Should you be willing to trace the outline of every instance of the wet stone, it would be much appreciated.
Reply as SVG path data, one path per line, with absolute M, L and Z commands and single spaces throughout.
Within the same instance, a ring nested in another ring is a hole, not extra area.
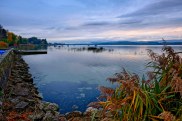
M 0 117 L 1 121 L 6 121 L 6 120 L 1 112 L 0 113 Z
M 0 100 L 0 106 L 2 106 L 2 102 Z
M 16 88 L 12 94 L 20 96 L 25 96 L 29 95 L 29 90 L 26 88 L 17 88 L 17 90 Z
M 47 111 L 49 112 L 46 112 L 45 117 L 44 115 L 43 121 L 59 121 L 59 114 L 55 115 L 57 114 L 53 114 L 51 111 Z
M 69 121 L 84 121 L 83 118 L 79 117 L 74 117 L 68 120 Z M 89 120 L 88 119 L 88 121 L 89 121 Z
M 57 104 L 53 103 L 46 103 L 48 102 L 44 103 L 44 107 L 43 105 L 45 111 L 58 111 L 59 110 L 59 106 Z
M 23 109 L 27 106 L 28 106 L 29 103 L 22 101 L 16 105 L 15 108 L 18 109 Z
M 35 111 L 30 117 L 33 121 L 36 120 L 40 121 L 39 120 L 41 121 L 43 118 L 45 114 L 43 111 Z
M 28 70 L 28 66 L 21 58 L 21 56 L 15 56 L 15 63 L 13 64 L 13 68 L 11 72 L 11 75 L 9 76 L 7 85 L 5 91 L 5 99 L 7 99 L 3 101 L 2 106 L 4 117 L 6 117 L 11 111 L 15 111 L 18 114 L 24 112 L 30 112 L 30 119 L 33 121 L 67 121 L 66 117 L 64 116 L 61 117 L 60 113 L 58 111 L 59 108 L 57 104 L 53 103 L 45 102 L 42 101 L 42 96 L 39 95 L 38 88 L 33 83 L 33 79 L 31 74 L 29 74 Z M 2 115 L 0 115 L 0 121 L 2 120 Z M 0 103 L 1 105 L 1 101 Z
M 23 80 L 26 82 L 33 82 L 33 78 L 24 78 Z
M 73 111 L 75 112 L 70 112 L 65 114 L 65 117 L 68 119 L 75 117 L 82 117 L 83 116 L 82 112 L 78 111 Z
M 59 119 L 59 121 L 66 121 L 68 120 L 64 117 L 60 116 Z
M 10 100 L 13 104 L 16 104 L 20 101 L 18 97 Z
M 34 94 L 34 98 L 35 97 L 41 100 L 42 98 L 42 96 L 38 94 Z

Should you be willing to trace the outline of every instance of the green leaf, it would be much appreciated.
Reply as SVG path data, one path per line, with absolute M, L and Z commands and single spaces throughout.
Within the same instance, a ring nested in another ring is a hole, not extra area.
M 168 99 L 176 96 L 174 95 L 169 95 L 171 96 L 167 96 L 166 99 Z

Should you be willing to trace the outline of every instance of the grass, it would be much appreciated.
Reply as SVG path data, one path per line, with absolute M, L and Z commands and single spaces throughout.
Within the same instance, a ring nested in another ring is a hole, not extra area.
M 148 77 L 147 79 L 144 78 L 140 79 L 138 75 L 129 73 L 123 69 L 123 72 L 115 74 L 113 78 L 108 78 L 109 81 L 113 83 L 118 83 L 118 85 L 115 89 L 104 87 L 100 87 L 101 93 L 100 100 L 98 103 L 102 106 L 104 115 L 108 112 L 112 113 L 113 119 L 117 120 L 128 121 L 146 121 L 151 120 L 156 121 L 160 120 L 169 121 L 182 121 L 182 59 L 178 52 L 175 52 L 171 47 L 163 45 L 165 46 L 162 48 L 163 52 L 161 55 L 153 52 L 152 50 L 148 50 L 148 53 L 151 59 L 151 60 L 147 65 L 148 68 L 152 68 L 153 71 L 147 73 Z

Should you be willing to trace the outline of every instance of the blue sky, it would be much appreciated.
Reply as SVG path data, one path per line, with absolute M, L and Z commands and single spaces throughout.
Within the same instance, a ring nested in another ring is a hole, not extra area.
M 36 36 L 40 38 L 46 38 L 50 41 L 84 41 L 113 40 L 111 41 L 120 40 L 140 41 L 157 40 L 161 40 L 162 37 L 167 40 L 171 40 L 182 39 L 182 0 L 0 0 L 0 24 L 10 31 L 25 37 L 29 37 Z

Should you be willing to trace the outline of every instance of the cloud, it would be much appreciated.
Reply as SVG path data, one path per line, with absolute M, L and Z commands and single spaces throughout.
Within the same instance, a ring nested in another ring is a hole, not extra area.
M 138 24 L 144 22 L 141 20 L 136 20 L 130 19 L 132 20 L 127 20 L 119 22 L 120 25 L 127 25 Z
M 123 26 L 126 28 L 131 29 L 142 28 L 140 29 L 149 28 L 158 28 L 173 27 L 177 27 L 182 26 L 182 5 L 182 1 L 180 0 L 160 0 L 156 1 L 152 0 L 148 4 L 142 7 L 141 8 L 126 14 L 123 14 L 117 17 L 121 19 L 121 23 L 123 23 L 123 21 L 139 21 L 135 23 L 133 23 L 127 22 L 130 24 L 127 26 Z
M 163 36 L 168 36 L 163 32 L 167 33 L 169 38 L 177 38 L 181 37 L 181 33 L 178 30 L 177 33 L 171 31 L 176 31 L 178 27 L 182 27 L 182 0 L 116 0 L 56 0 L 52 1 L 46 0 L 28 0 L 28 2 L 23 0 L 16 1 L 12 0 L 2 0 L 0 6 L 0 16 L 4 16 L 0 18 L 0 23 L 6 28 L 16 33 L 26 37 L 37 36 L 41 38 L 46 38 L 51 41 L 52 40 L 76 40 L 80 39 L 84 41 L 85 40 L 98 39 L 126 39 L 130 40 L 151 38 L 152 39 L 160 38 Z M 156 30 L 157 34 L 153 34 Z
M 89 26 L 93 26 L 91 27 L 96 26 L 105 26 L 113 24 L 112 23 L 101 21 L 103 22 L 92 22 L 83 24 L 82 26 L 86 27 Z
M 131 17 L 138 16 L 142 17 L 145 16 L 149 16 L 153 15 L 153 16 L 166 14 L 164 15 L 168 14 L 169 15 L 170 13 L 177 12 L 182 12 L 181 10 L 182 6 L 182 1 L 180 0 L 159 0 L 154 2 L 153 2 L 150 4 L 138 10 L 128 14 L 119 16 L 119 17 L 123 18 L 121 17 Z

